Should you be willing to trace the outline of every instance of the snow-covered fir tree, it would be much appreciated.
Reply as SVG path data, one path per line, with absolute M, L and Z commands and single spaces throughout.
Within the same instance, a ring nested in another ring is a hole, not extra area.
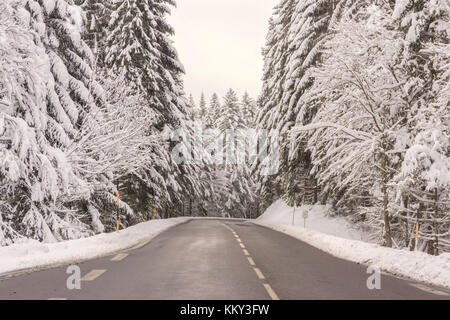
M 241 217 L 245 217 L 256 216 L 257 209 L 255 203 L 257 200 L 255 182 L 251 174 L 249 154 L 249 137 L 247 134 L 248 124 L 253 123 L 253 119 L 245 112 L 244 105 L 239 100 L 235 91 L 230 89 L 223 98 L 223 102 L 220 106 L 215 96 L 212 97 L 211 104 L 211 108 L 220 108 L 220 113 L 217 113 L 217 118 L 213 119 L 213 128 L 217 130 L 216 134 L 219 135 L 219 147 L 222 150 L 216 150 L 220 156 L 219 162 L 213 162 L 213 188 L 216 190 L 214 195 L 212 207 L 215 207 L 215 211 L 224 216 Z M 251 108 L 252 103 L 252 99 L 246 94 L 245 100 Z
M 96 56 L 97 61 L 102 64 L 104 60 L 103 51 L 97 48 L 104 46 L 107 33 L 107 28 L 111 11 L 110 1 L 100 0 L 74 0 L 75 3 L 82 8 L 86 18 L 86 23 L 84 27 L 83 37 Z
M 307 110 L 298 102 L 300 98 L 313 82 L 312 78 L 306 75 L 306 71 L 317 62 L 320 57 L 320 49 L 330 26 L 335 22 L 344 10 L 351 7 L 354 1 L 346 0 L 320 1 L 310 0 L 306 1 L 292 0 L 283 0 L 276 8 L 270 23 L 266 46 L 263 51 L 265 61 L 261 102 L 261 109 L 258 116 L 259 126 L 269 130 L 277 130 L 281 138 L 281 162 L 278 174 L 269 176 L 261 176 L 262 193 L 268 198 L 273 190 L 269 190 L 267 186 L 280 183 L 280 187 L 289 191 L 284 194 L 289 202 L 313 202 L 317 198 L 314 181 L 309 177 L 309 155 L 304 148 L 304 142 L 300 138 L 298 144 L 292 143 L 289 137 L 289 131 L 294 124 L 306 122 L 310 120 L 315 110 Z M 307 183 L 300 188 L 295 179 L 300 175 Z
M 139 199 L 138 211 L 144 212 L 155 207 L 161 208 L 164 203 L 181 204 L 183 196 L 181 190 L 191 194 L 201 193 L 204 185 L 198 177 L 200 173 L 195 163 L 176 164 L 171 157 L 172 148 L 178 143 L 169 141 L 171 131 L 183 128 L 191 128 L 187 124 L 189 120 L 189 103 L 184 96 L 181 75 L 184 71 L 169 37 L 173 34 L 173 30 L 166 21 L 166 16 L 170 11 L 170 6 L 176 4 L 172 1 L 134 1 L 111 1 L 108 5 L 112 17 L 106 27 L 107 37 L 102 48 L 105 57 L 103 68 L 112 74 L 111 76 L 123 75 L 128 84 L 132 89 L 146 97 L 147 107 L 155 111 L 156 116 L 151 127 L 160 132 L 153 131 L 152 135 L 159 135 L 160 143 L 153 152 L 160 157 L 160 161 L 154 162 L 154 166 L 146 167 L 124 180 L 124 186 L 127 194 L 132 193 L 135 200 Z
M 190 94 L 189 97 L 189 104 L 192 109 L 195 110 L 197 105 L 196 104 L 195 100 L 192 94 Z
M 205 97 L 204 93 L 202 91 L 200 98 L 199 104 L 198 106 L 198 110 L 196 118 L 198 121 L 205 122 L 206 116 L 208 111 Z
M 161 125 L 179 125 L 180 119 L 184 117 L 186 102 L 179 98 L 183 96 L 180 75 L 185 71 L 178 59 L 178 56 L 169 38 L 174 32 L 172 28 L 166 21 L 166 14 L 170 12 L 170 6 L 175 4 L 173 0 L 158 1 L 150 0 L 141 1 L 133 0 L 119 1 L 111 0 L 111 15 L 107 30 L 108 35 L 105 46 L 105 66 L 117 75 L 123 73 L 130 84 L 137 90 L 147 95 L 151 107 L 159 111 L 161 115 Z
M 221 111 L 221 105 L 220 100 L 217 94 L 213 93 L 210 100 L 207 114 L 206 115 L 206 125 L 208 128 L 212 127 L 216 119 L 218 118 Z
M 28 49 L 23 51 L 21 72 L 16 73 L 17 80 L 6 86 L 3 103 L 8 105 L 7 114 L 3 114 L 3 126 L 2 132 L 10 137 L 11 144 L 2 149 L 3 155 L 10 154 L 7 159 L 26 162 L 20 167 L 20 176 L 4 176 L 7 198 L 6 205 L 15 212 L 8 215 L 9 224 L 21 235 L 45 241 L 52 241 L 76 238 L 91 234 L 89 225 L 96 217 L 83 218 L 82 202 L 90 201 L 92 195 L 86 184 L 84 173 L 74 169 L 67 151 L 75 141 L 81 138 L 79 129 L 88 121 L 94 121 L 98 119 L 88 119 L 88 114 L 99 109 L 104 100 L 103 90 L 93 77 L 93 54 L 81 38 L 82 12 L 70 1 L 59 0 L 42 2 L 31 0 L 24 1 L 7 1 L 5 10 L 10 17 L 5 23 L 14 23 L 14 28 L 4 30 L 5 43 L 10 43 L 11 47 L 8 54 L 20 55 L 25 42 Z M 11 153 L 21 150 L 13 159 Z M 1 80 L 15 75 L 11 72 Z M 4 68 L 14 67 L 5 63 Z M 8 171 L 15 167 L 10 163 Z
M 254 128 L 255 126 L 255 114 L 257 110 L 257 108 L 256 101 L 250 97 L 250 95 L 246 92 L 245 92 L 241 99 L 241 102 L 242 116 L 245 122 L 245 126 L 248 128 Z
M 223 131 L 227 129 L 235 128 L 235 129 L 239 128 L 243 128 L 245 127 L 244 123 L 244 119 L 242 118 L 241 111 L 242 111 L 240 107 L 239 99 L 236 93 L 233 89 L 229 89 L 223 99 L 220 116 L 215 120 L 215 127 L 220 130 Z

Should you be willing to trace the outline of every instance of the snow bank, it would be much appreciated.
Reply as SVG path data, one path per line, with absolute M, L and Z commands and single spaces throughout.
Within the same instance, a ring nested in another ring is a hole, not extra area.
M 13 272 L 30 269 L 37 269 L 71 263 L 79 262 L 112 254 L 116 252 L 137 246 L 150 240 L 161 232 L 191 219 L 187 217 L 161 220 L 154 220 L 138 224 L 122 230 L 118 233 L 103 233 L 92 237 L 55 243 L 43 243 L 33 240 L 27 240 L 21 243 L 17 243 L 7 247 L 0 247 L 0 275 Z
M 363 231 L 355 229 L 345 217 L 338 217 L 326 216 L 329 210 L 328 206 L 320 205 L 304 205 L 295 209 L 294 226 L 304 227 L 304 222 L 303 213 L 308 210 L 308 217 L 306 220 L 306 229 L 310 229 L 331 235 L 353 240 L 361 240 L 369 242 L 369 235 Z M 271 205 L 258 219 L 258 221 L 280 225 L 292 225 L 294 208 L 289 206 L 282 200 L 278 200 Z
M 331 235 L 297 226 L 287 225 L 285 215 L 267 212 L 260 218 L 251 222 L 259 225 L 267 227 L 294 237 L 336 257 L 361 264 L 376 266 L 382 270 L 397 276 L 401 276 L 438 286 L 446 287 L 450 288 L 450 254 L 446 253 L 439 256 L 431 256 L 422 252 L 413 252 L 406 250 L 401 250 L 382 247 L 375 244 Z M 342 226 L 337 226 L 337 233 L 342 232 Z M 275 219 L 278 214 L 281 220 Z M 282 207 L 278 202 L 278 206 Z M 327 226 L 328 233 L 330 231 Z

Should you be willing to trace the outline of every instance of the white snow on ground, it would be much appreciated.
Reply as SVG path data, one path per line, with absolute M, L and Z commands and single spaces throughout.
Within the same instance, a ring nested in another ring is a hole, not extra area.
M 282 200 L 278 200 L 271 205 L 258 219 L 258 221 L 283 225 L 293 225 L 303 227 L 304 223 L 303 213 L 308 210 L 308 217 L 306 220 L 306 229 L 318 231 L 327 234 L 353 240 L 359 240 L 368 241 L 368 234 L 359 230 L 355 229 L 345 217 L 336 217 L 328 216 L 329 209 L 328 206 L 322 205 L 306 205 L 295 208 L 294 220 L 293 218 L 294 208 L 289 206 Z
M 103 233 L 90 237 L 76 240 L 72 240 L 56 243 L 43 243 L 33 240 L 27 240 L 22 243 L 18 243 L 5 247 L 0 247 L 0 275 L 25 269 L 43 268 L 47 267 L 79 262 L 113 254 L 119 251 L 131 248 L 150 240 L 161 232 L 191 219 L 188 217 L 161 220 L 153 220 L 135 225 L 122 230 L 118 233 Z
M 289 207 L 279 201 L 272 206 L 259 218 L 251 222 L 285 233 L 294 237 L 336 257 L 361 264 L 375 266 L 389 273 L 438 286 L 446 287 L 450 288 L 450 253 L 445 253 L 435 257 L 422 252 L 412 252 L 408 250 L 400 250 L 383 247 L 376 244 L 364 242 L 359 240 L 349 239 L 348 235 L 352 235 L 352 232 L 348 233 L 336 218 L 330 218 L 330 223 L 323 223 L 324 216 L 320 217 L 321 213 L 316 213 L 317 217 L 316 223 L 311 222 L 311 228 L 318 231 L 308 229 L 308 219 L 306 229 L 296 223 L 296 226 L 291 225 L 292 221 L 292 210 L 291 213 L 291 220 L 287 217 L 289 214 Z M 332 224 L 336 222 L 336 231 L 332 232 Z M 330 235 L 331 232 L 340 235 L 341 236 Z M 279 207 L 281 212 L 275 211 Z M 315 211 L 320 211 L 317 207 Z

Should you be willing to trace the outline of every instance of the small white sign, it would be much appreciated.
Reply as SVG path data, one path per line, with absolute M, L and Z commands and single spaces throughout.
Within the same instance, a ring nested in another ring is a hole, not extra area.
M 304 210 L 303 213 L 303 218 L 306 219 L 308 218 L 309 214 L 309 210 Z

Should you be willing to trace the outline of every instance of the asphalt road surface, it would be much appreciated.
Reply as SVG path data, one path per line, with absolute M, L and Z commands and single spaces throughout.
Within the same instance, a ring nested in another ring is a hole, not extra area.
M 367 267 L 336 258 L 289 236 L 248 222 L 233 220 L 216 220 L 206 219 L 190 221 L 172 228 L 156 237 L 149 243 L 141 248 L 79 264 L 82 278 L 81 289 L 68 290 L 66 283 L 68 278 L 67 266 L 4 278 L 0 282 L 0 299 L 172 299 L 201 300 L 205 299 L 236 300 L 293 299 L 450 299 L 450 291 L 383 274 L 381 276 L 381 289 L 368 290 L 366 282 L 368 278 Z

